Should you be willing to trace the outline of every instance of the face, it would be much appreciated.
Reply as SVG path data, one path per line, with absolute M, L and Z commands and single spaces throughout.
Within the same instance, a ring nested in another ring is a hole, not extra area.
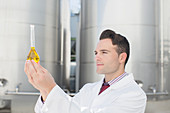
M 103 74 L 108 75 L 106 74 L 110 75 L 109 74 L 111 75 L 117 72 L 118 71 L 119 71 L 121 63 L 119 56 L 120 57 L 116 51 L 117 47 L 117 45 L 113 45 L 111 39 L 102 39 L 104 40 L 100 40 L 95 51 L 95 57 L 97 68 L 97 73 L 99 74 Z

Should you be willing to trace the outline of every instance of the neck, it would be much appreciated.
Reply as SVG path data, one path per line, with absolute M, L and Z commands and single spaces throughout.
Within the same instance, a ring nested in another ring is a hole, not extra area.
M 109 74 L 105 74 L 105 82 L 108 82 L 116 78 L 126 72 L 124 71 L 126 70 L 123 70 L 121 71 Z

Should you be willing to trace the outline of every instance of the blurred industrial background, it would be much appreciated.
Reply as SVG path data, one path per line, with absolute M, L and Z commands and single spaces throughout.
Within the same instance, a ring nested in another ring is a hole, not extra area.
M 40 93 L 30 85 L 24 71 L 24 64 L 30 49 L 30 24 L 35 24 L 35 41 L 36 49 L 40 57 L 41 64 L 52 74 L 56 81 L 64 91 L 70 94 L 76 93 L 85 83 L 99 81 L 103 75 L 96 74 L 94 58 L 94 51 L 100 34 L 104 29 L 108 28 L 127 37 L 131 45 L 131 53 L 129 61 L 126 67 L 126 71 L 134 73 L 136 82 L 140 85 L 147 95 L 148 99 L 145 113 L 170 113 L 170 42 L 170 0 L 0 0 L 0 113 L 34 113 L 34 106 Z

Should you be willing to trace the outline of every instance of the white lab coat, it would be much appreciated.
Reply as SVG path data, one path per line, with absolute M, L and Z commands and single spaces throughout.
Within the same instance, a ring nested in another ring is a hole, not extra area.
M 62 89 L 57 85 L 54 87 L 48 96 L 44 104 L 43 105 L 39 96 L 39 98 L 35 107 L 35 112 L 38 113 L 144 113 L 146 104 L 146 96 L 144 92 L 136 83 L 132 74 L 129 74 L 122 79 L 116 83 L 112 85 L 99 95 L 98 94 L 102 85 L 103 82 L 103 78 L 101 81 L 94 83 L 89 83 L 84 86 L 74 97 L 71 97 L 64 93 Z

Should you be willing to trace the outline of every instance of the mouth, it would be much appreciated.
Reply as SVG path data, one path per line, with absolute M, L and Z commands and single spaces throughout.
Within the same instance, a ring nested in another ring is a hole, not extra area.
M 99 63 L 95 64 L 98 66 L 103 66 L 105 64 Z

